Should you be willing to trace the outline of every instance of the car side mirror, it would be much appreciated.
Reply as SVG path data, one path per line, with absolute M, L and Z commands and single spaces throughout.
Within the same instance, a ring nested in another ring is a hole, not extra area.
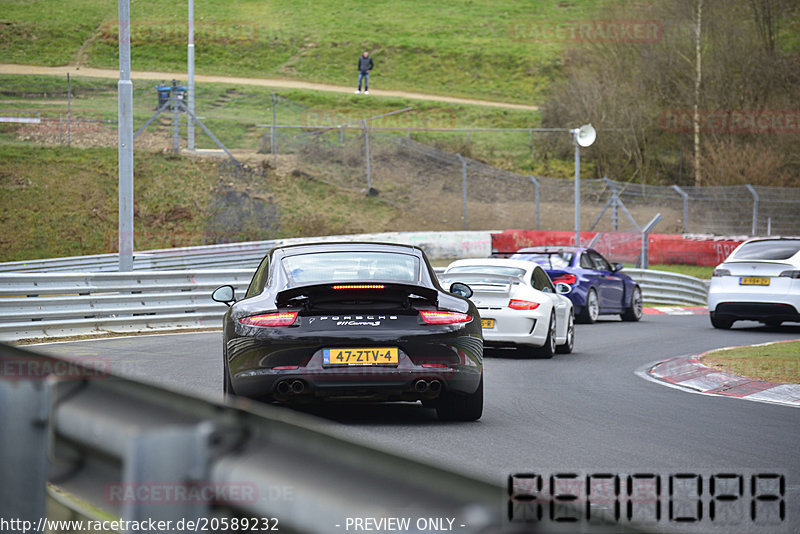
M 620 271 L 624 268 L 622 264 L 620 263 L 613 263 L 612 268 L 613 272 L 616 272 Z
M 217 302 L 224 303 L 229 306 L 235 301 L 235 289 L 230 285 L 224 285 L 217 288 L 213 291 L 211 296 L 212 300 Z
M 449 291 L 454 294 L 461 297 L 466 298 L 470 298 L 474 293 L 473 291 L 467 284 L 459 282 L 455 282 L 451 284 Z
M 572 290 L 571 286 L 565 283 L 561 282 L 558 282 L 555 284 L 556 292 L 557 293 L 561 295 L 565 295 L 569 294 Z

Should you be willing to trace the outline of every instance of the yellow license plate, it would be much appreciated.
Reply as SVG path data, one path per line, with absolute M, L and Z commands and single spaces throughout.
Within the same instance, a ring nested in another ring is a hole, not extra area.
M 360 366 L 383 365 L 397 365 L 399 361 L 399 357 L 398 348 L 392 347 L 390 348 L 327 348 L 323 349 L 323 365 L 330 366 Z
M 751 285 L 766 286 L 770 285 L 770 279 L 765 277 L 741 277 L 740 280 L 740 285 Z
M 494 328 L 495 323 L 495 319 L 483 319 L 482 318 L 481 323 L 482 328 L 484 328 L 489 329 Z

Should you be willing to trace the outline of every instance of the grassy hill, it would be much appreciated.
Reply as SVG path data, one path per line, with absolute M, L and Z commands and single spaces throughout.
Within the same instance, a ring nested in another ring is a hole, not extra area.
M 518 29 L 533 20 L 546 23 L 584 19 L 602 11 L 605 0 L 530 0 L 498 4 L 492 0 L 462 0 L 436 4 L 423 0 L 388 1 L 314 0 L 196 0 L 195 5 L 196 69 L 200 73 L 261 77 L 297 78 L 310 81 L 355 85 L 357 56 L 368 49 L 376 60 L 372 86 L 525 103 L 540 102 L 553 78 L 557 77 L 564 43 L 540 42 L 528 38 Z M 101 67 L 117 67 L 118 51 L 117 1 L 111 0 L 36 0 L 6 0 L 0 15 L 0 62 L 47 65 L 82 64 Z M 187 3 L 152 0 L 131 1 L 133 69 L 186 70 Z

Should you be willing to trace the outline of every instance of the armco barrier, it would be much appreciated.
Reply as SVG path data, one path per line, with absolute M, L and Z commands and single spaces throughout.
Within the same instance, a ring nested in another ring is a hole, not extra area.
M 649 264 L 677 264 L 715 266 L 722 262 L 746 238 L 713 238 L 706 236 L 685 236 L 661 234 L 649 234 Z M 571 246 L 575 244 L 575 232 L 557 231 L 509 230 L 492 234 L 492 250 L 499 252 L 514 252 L 523 247 L 554 245 Z M 633 238 L 618 241 L 614 250 L 619 257 L 638 257 L 641 242 Z M 588 243 L 596 236 L 597 232 L 581 232 L 582 243 Z M 608 255 L 614 257 L 610 252 L 600 250 Z M 615 235 L 606 232 L 606 236 Z
M 253 274 L 253 269 L 237 270 L 197 271 L 163 271 L 120 273 L 0 273 L 0 340 L 9 341 L 30 338 L 71 336 L 120 332 L 136 332 L 194 328 L 219 328 L 226 306 L 211 300 L 210 295 L 214 288 L 224 284 L 233 285 L 239 298 L 243 295 Z M 663 304 L 702 305 L 706 303 L 707 288 L 703 281 L 692 277 L 668 272 L 626 268 L 626 273 L 639 283 L 647 302 Z
M 69 519 L 79 516 L 92 521 L 121 519 L 135 525 L 172 521 L 171 528 L 103 527 L 122 532 L 147 531 L 177 532 L 228 531 L 232 518 L 240 518 L 233 530 L 320 533 L 344 532 L 347 518 L 377 518 L 399 515 L 415 517 L 405 532 L 428 532 L 415 518 L 453 518 L 459 533 L 500 532 L 508 496 L 503 487 L 386 452 L 334 435 L 303 414 L 240 399 L 228 404 L 189 396 L 103 372 L 86 359 L 83 363 L 43 356 L 0 344 L 0 462 L 4 466 L 0 484 L 0 517 L 37 525 L 46 516 L 46 496 L 57 497 L 70 511 Z M 206 521 L 205 527 L 186 526 L 185 521 Z M 253 518 L 246 529 L 241 518 Z
M 459 231 L 455 232 L 402 232 L 329 236 L 309 238 L 299 238 L 153 250 L 134 252 L 133 271 L 162 270 L 233 269 L 255 269 L 266 253 L 274 246 L 311 242 L 340 241 L 365 241 L 403 243 L 418 246 L 424 250 L 430 259 L 442 259 L 468 257 L 488 257 L 491 252 L 491 234 L 487 231 Z M 0 263 L 0 272 L 118 272 L 119 259 L 117 253 L 96 255 Z
M 642 290 L 643 298 L 645 302 L 657 304 L 684 305 L 690 306 L 707 304 L 708 286 L 703 280 L 685 275 L 663 271 L 625 268 L 623 272 L 628 275 L 638 283 Z
M 253 269 L 238 270 L 196 271 L 167 271 L 120 273 L 0 273 L 0 340 L 79 335 L 113 332 L 150 331 L 181 328 L 220 327 L 225 305 L 211 301 L 210 295 L 214 288 L 224 284 L 234 285 L 238 296 L 243 295 L 252 277 Z

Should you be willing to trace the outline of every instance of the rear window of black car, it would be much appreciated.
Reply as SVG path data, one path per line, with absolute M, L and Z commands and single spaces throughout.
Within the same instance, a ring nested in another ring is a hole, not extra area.
M 732 259 L 739 260 L 785 260 L 790 258 L 800 251 L 800 240 L 769 240 L 765 241 L 757 241 L 744 244 L 735 254 Z
M 375 252 L 320 252 L 283 257 L 281 264 L 291 285 L 299 285 L 328 282 L 349 281 L 389 281 L 414 282 L 418 280 L 419 260 L 416 256 L 399 253 Z

